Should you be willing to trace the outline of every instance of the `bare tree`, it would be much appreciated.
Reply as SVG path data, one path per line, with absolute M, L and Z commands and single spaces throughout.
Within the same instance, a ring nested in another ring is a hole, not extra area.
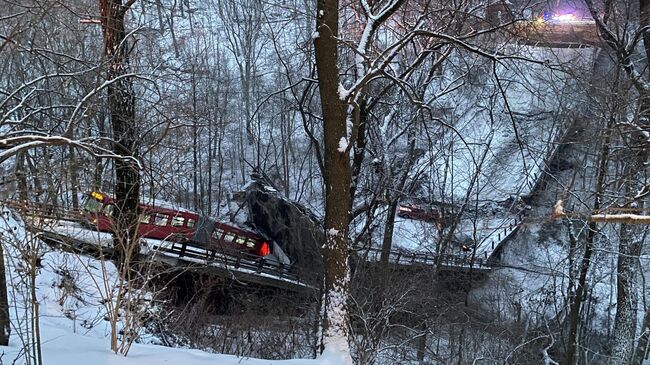
M 116 155 L 133 157 L 133 159 L 124 159 L 115 161 L 115 171 L 116 175 L 115 188 L 115 247 L 119 257 L 119 262 L 127 268 L 125 274 L 129 275 L 130 267 L 139 251 L 139 244 L 137 236 L 138 208 L 140 183 L 139 166 L 133 160 L 138 157 L 137 143 L 138 139 L 137 126 L 135 116 L 135 99 L 133 91 L 132 77 L 129 73 L 129 54 L 130 50 L 125 27 L 125 16 L 130 7 L 134 4 L 136 0 L 130 0 L 123 4 L 121 0 L 100 0 L 99 4 L 104 40 L 104 55 L 107 59 L 107 81 L 113 81 L 107 88 L 110 113 L 113 131 L 114 145 L 113 150 Z
M 339 93 L 340 85 L 338 61 L 339 0 L 318 0 L 316 9 L 318 14 L 316 30 L 318 35 L 314 42 L 323 118 L 324 148 L 325 219 L 326 241 L 322 251 L 325 270 L 325 278 L 323 287 L 322 308 L 323 319 L 322 330 L 322 345 L 325 350 L 339 352 L 344 363 L 352 363 L 348 340 L 348 292 L 349 288 L 348 239 L 351 203 L 352 199 L 350 192 L 351 168 L 349 160 L 348 135 L 346 105 L 342 97 Z
M 619 66 L 628 77 L 629 82 L 633 85 L 637 95 L 635 113 L 632 118 L 625 117 L 619 124 L 624 128 L 622 136 L 628 151 L 629 161 L 625 163 L 623 176 L 620 182 L 621 189 L 627 193 L 622 198 L 624 207 L 631 210 L 631 213 L 640 213 L 644 210 L 647 185 L 647 171 L 646 167 L 650 145 L 647 132 L 650 128 L 650 80 L 645 72 L 639 71 L 633 61 L 636 56 L 639 42 L 644 41 L 645 58 L 650 54 L 650 45 L 646 30 L 650 26 L 648 14 L 650 4 L 644 1 L 615 4 L 607 1 L 603 10 L 598 9 L 592 0 L 584 0 L 609 51 L 612 52 Z M 646 226 L 622 223 L 620 227 L 617 270 L 617 308 L 612 338 L 613 360 L 615 364 L 623 364 L 631 361 L 634 351 L 637 324 L 638 284 L 638 262 L 647 232 Z M 631 19 L 618 7 L 639 8 L 641 15 L 638 20 L 638 28 L 631 26 L 637 19 Z M 617 28 L 631 29 L 631 42 L 625 37 L 620 37 Z

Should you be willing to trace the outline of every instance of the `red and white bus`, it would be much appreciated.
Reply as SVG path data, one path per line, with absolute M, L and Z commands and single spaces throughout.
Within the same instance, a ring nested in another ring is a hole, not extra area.
M 255 233 L 199 215 L 198 213 L 187 210 L 167 207 L 168 204 L 160 204 L 148 205 L 140 203 L 138 232 L 141 237 L 169 241 L 191 241 L 209 248 L 219 249 L 226 253 L 231 252 L 241 251 L 262 257 L 273 256 L 275 260 L 289 265 L 288 258 L 281 252 L 273 252 L 281 249 L 269 241 Z M 113 228 L 113 215 L 116 205 L 111 197 L 101 192 L 93 191 L 87 195 L 84 205 L 84 211 L 87 222 L 100 232 L 111 232 Z

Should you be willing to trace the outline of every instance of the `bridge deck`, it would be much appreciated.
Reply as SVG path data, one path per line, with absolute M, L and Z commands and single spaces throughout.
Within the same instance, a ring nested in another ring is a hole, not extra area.
M 562 23 L 535 22 L 517 23 L 511 30 L 515 35 L 521 38 L 523 43 L 527 45 L 539 47 L 558 48 L 593 47 L 603 47 L 603 42 L 599 35 L 597 27 L 593 21 L 582 21 Z
M 232 278 L 239 281 L 299 291 L 314 289 L 299 279 L 290 269 L 277 263 L 237 251 L 227 253 L 216 249 L 209 249 L 199 243 L 186 241 L 182 242 L 142 239 L 141 254 L 152 260 L 194 271 L 205 270 L 219 276 Z M 441 256 L 425 252 L 411 252 L 404 250 L 393 250 L 388 259 L 391 264 L 405 267 L 434 266 L 448 270 L 469 271 L 489 271 L 492 267 L 493 255 L 499 248 L 517 229 L 519 221 L 515 218 L 501 223 L 499 229 L 492 232 L 483 238 L 473 251 L 448 254 Z M 113 238 L 110 233 L 98 232 L 82 225 L 78 222 L 79 212 L 59 211 L 47 213 L 32 210 L 26 213 L 29 228 L 48 243 L 62 245 L 69 248 L 109 255 L 112 254 Z M 381 255 L 381 249 L 375 248 L 358 250 L 361 257 L 370 262 L 378 262 Z
M 503 221 L 503 223 L 497 228 L 492 231 L 477 244 L 475 251 L 475 255 L 484 259 L 488 262 L 491 262 L 495 260 L 495 255 L 500 249 L 503 244 L 516 233 L 521 224 L 522 218 L 520 217 L 513 217 Z
M 191 242 L 174 242 L 150 239 L 141 239 L 141 255 L 146 258 L 176 267 L 196 271 L 207 271 L 216 275 L 233 279 L 238 281 L 297 291 L 313 290 L 311 286 L 303 282 L 286 267 L 262 258 L 236 251 L 227 253 L 216 249 L 207 249 L 199 243 Z M 67 248 L 109 255 L 113 254 L 112 245 L 112 234 L 100 232 L 85 228 L 78 223 L 67 221 L 41 220 L 38 225 L 30 224 L 30 230 L 36 234 L 44 241 L 49 244 L 62 245 Z
M 432 267 L 438 265 L 439 256 L 440 258 L 440 264 L 439 268 L 447 270 L 470 271 L 468 270 L 479 271 L 490 271 L 491 267 L 486 260 L 479 257 L 468 255 L 443 255 L 442 257 L 433 253 L 413 252 L 394 250 L 389 254 L 389 263 L 396 266 L 411 267 L 425 266 Z M 363 248 L 358 250 L 358 255 L 367 261 L 372 262 L 379 262 L 381 255 L 381 248 Z

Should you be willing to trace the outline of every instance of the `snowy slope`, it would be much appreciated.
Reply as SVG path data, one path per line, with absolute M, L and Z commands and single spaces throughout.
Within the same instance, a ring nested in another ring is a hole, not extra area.
M 53 251 L 37 240 L 32 240 L 31 234 L 25 230 L 21 219 L 8 209 L 0 207 L 0 234 L 7 261 L 7 278 L 9 289 L 12 330 L 9 347 L 0 348 L 3 353 L 2 361 L 21 363 L 25 361 L 23 343 L 30 341 L 28 318 L 32 308 L 29 304 L 29 281 L 24 272 L 24 267 L 20 251 L 29 248 L 40 250 L 40 267 L 35 283 L 40 312 L 40 323 L 42 354 L 45 363 L 53 365 L 86 364 L 126 364 L 133 365 L 156 364 L 175 364 L 198 365 L 203 364 L 236 365 L 282 365 L 286 364 L 341 365 L 336 354 L 324 355 L 314 361 L 301 359 L 280 361 L 241 358 L 230 355 L 213 354 L 197 350 L 172 348 L 148 344 L 134 343 L 127 357 L 111 353 L 109 340 L 110 332 L 109 322 L 105 320 L 107 308 L 103 303 L 114 297 L 114 289 L 118 280 L 115 266 L 110 262 L 102 262 L 86 256 L 63 252 Z M 155 336 L 142 332 L 141 339 L 145 342 L 155 342 Z M 150 305 L 148 310 L 155 311 L 155 306 Z
M 594 56 L 592 49 L 544 49 L 524 46 L 518 53 L 532 60 L 547 60 L 548 64 L 505 62 L 499 65 L 493 73 L 486 70 L 478 72 L 483 78 L 479 85 L 469 87 L 461 93 L 449 94 L 439 98 L 440 109 L 450 110 L 448 117 L 454 128 L 441 137 L 449 147 L 443 150 L 427 152 L 412 170 L 429 174 L 431 181 L 445 184 L 444 197 L 438 191 L 433 199 L 450 201 L 452 195 L 456 201 L 462 201 L 468 190 L 472 192 L 471 197 L 480 201 L 502 201 L 512 196 L 527 195 L 544 165 L 545 158 L 557 145 L 558 139 L 571 121 L 566 118 L 567 110 L 587 97 L 586 92 L 576 84 L 574 75 L 562 71 L 570 65 L 588 64 Z M 473 178 L 478 173 L 478 179 Z

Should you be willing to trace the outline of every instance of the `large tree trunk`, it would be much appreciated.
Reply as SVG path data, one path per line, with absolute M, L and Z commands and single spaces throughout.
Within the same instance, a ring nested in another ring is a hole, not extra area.
M 6 274 L 5 270 L 4 249 L 0 243 L 0 346 L 7 346 L 9 341 L 11 326 L 9 312 L 6 278 L 5 276 Z
M 79 210 L 79 198 L 78 194 L 79 180 L 77 172 L 79 167 L 75 156 L 74 149 L 70 147 L 69 150 L 69 160 L 70 160 L 68 169 L 69 173 L 70 185 L 72 208 L 75 210 Z
M 612 364 L 630 364 L 634 354 L 637 324 L 638 294 L 637 274 L 642 269 L 639 264 L 640 255 L 648 226 L 623 223 L 620 227 L 619 249 L 616 275 L 617 283 L 616 313 L 614 321 L 614 328 L 612 336 Z M 645 158 L 644 153 L 631 160 L 626 168 L 627 172 L 626 189 L 628 196 L 632 196 L 638 191 L 637 188 L 644 182 L 642 174 L 636 171 L 642 171 L 642 162 Z M 643 201 L 639 201 L 635 205 L 633 213 L 642 213 L 644 205 Z
M 384 230 L 381 251 L 380 261 L 382 265 L 387 266 L 389 262 L 390 254 L 392 247 L 392 242 L 394 230 L 396 212 L 399 202 L 398 197 L 393 197 L 388 206 L 388 210 Z
M 25 156 L 25 152 L 21 152 L 16 155 L 16 161 L 14 171 L 16 177 L 17 185 L 17 190 L 19 195 L 19 199 L 22 204 L 27 204 L 29 199 L 28 192 L 28 185 L 26 175 Z
M 642 332 L 635 352 L 635 344 L 637 324 L 638 296 L 637 272 L 641 271 L 639 260 L 647 232 L 647 226 L 622 224 L 620 231 L 619 253 L 617 269 L 617 304 L 613 335 L 613 364 L 641 363 L 647 344 L 648 333 Z M 637 193 L 637 189 L 647 183 L 646 166 L 650 152 L 646 134 L 650 129 L 650 91 L 646 88 L 640 91 L 638 117 L 636 124 L 646 133 L 640 133 L 636 131 L 632 135 L 630 158 L 626 167 L 627 173 L 626 189 L 628 193 L 633 195 Z M 639 28 L 650 26 L 650 0 L 639 0 Z M 647 31 L 643 33 L 644 45 L 646 57 L 646 62 L 650 62 L 650 35 Z M 635 208 L 640 215 L 644 209 L 644 200 L 635 203 Z M 643 326 L 644 331 L 648 329 L 647 314 Z
M 629 364 L 633 358 L 636 338 L 638 301 L 638 274 L 641 270 L 639 263 L 640 256 L 647 232 L 647 225 L 639 225 L 623 223 L 620 228 L 620 233 L 617 269 L 617 298 L 616 311 L 612 341 L 612 364 Z M 634 121 L 640 130 L 635 129 L 627 136 L 626 140 L 628 147 L 626 164 L 624 168 L 626 199 L 634 196 L 643 189 L 647 182 L 646 163 L 650 154 L 649 143 L 645 134 L 650 130 L 650 91 L 640 92 L 637 120 Z M 644 199 L 641 198 L 626 206 L 632 214 L 642 214 L 644 210 Z
M 645 308 L 645 313 L 642 327 L 641 328 L 641 334 L 639 338 L 637 346 L 631 364 L 642 364 L 647 355 L 649 344 L 650 346 L 650 307 Z
M 598 229 L 597 223 L 592 221 L 588 226 L 588 231 L 586 236 L 584 254 L 580 266 L 578 282 L 574 292 L 569 295 L 569 303 L 570 307 L 569 316 L 569 330 L 565 363 L 568 365 L 574 365 L 578 343 L 578 327 L 580 322 L 582 302 L 584 298 L 585 288 L 587 280 L 587 275 L 590 269 L 593 251 L 594 241 Z M 607 171 L 607 163 L 609 159 L 611 131 L 615 123 L 615 117 L 611 116 L 608 121 L 605 132 L 603 144 L 601 148 L 598 164 L 598 169 L 595 187 L 596 191 L 593 206 L 593 211 L 598 211 L 601 206 L 601 200 L 603 196 Z M 574 289 L 570 287 L 570 290 Z
M 322 250 L 325 268 L 325 275 L 323 295 L 322 349 L 340 358 L 343 363 L 352 363 L 348 340 L 348 293 L 349 285 L 348 242 L 351 202 L 351 168 L 347 148 L 348 134 L 346 126 L 346 106 L 339 94 L 339 73 L 337 57 L 338 14 L 339 4 L 338 0 L 317 0 L 317 31 L 319 35 L 315 40 L 315 52 L 324 126 L 325 178 L 325 218 L 326 240 Z
M 107 76 L 108 80 L 115 80 L 108 87 L 109 106 L 114 138 L 113 153 L 130 158 L 115 159 L 116 180 L 115 185 L 115 204 L 114 223 L 115 237 L 114 242 L 119 264 L 126 268 L 127 280 L 130 265 L 139 251 L 137 236 L 137 211 L 139 196 L 140 177 L 137 161 L 137 144 L 138 136 L 135 119 L 135 99 L 132 84 L 132 78 L 128 76 L 129 65 L 128 52 L 124 23 L 125 13 L 135 0 L 129 0 L 124 6 L 121 0 L 100 0 L 100 9 L 102 17 L 102 27 L 104 39 L 104 55 L 108 64 Z
M 617 270 L 617 297 L 615 323 L 612 337 L 613 341 L 613 356 L 612 364 L 629 364 L 632 357 L 635 346 L 635 341 L 637 322 L 637 312 L 638 298 L 637 291 L 638 287 L 636 282 L 637 272 L 641 269 L 638 264 L 644 235 L 645 226 L 622 224 L 620 230 L 619 254 Z

